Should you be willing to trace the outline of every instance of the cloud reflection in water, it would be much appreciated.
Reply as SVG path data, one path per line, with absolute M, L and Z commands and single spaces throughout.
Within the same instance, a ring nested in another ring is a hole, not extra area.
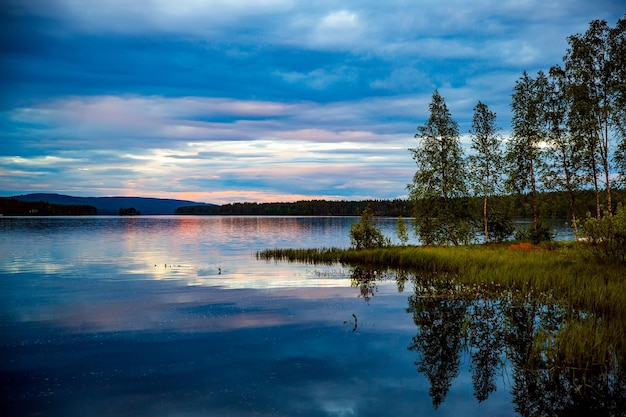
M 280 246 L 329 246 L 347 237 L 350 219 L 304 219 L 114 218 L 42 219 L 10 226 L 0 220 L 11 243 L 0 241 L 0 250 L 12 256 L 0 260 L 0 349 L 3 359 L 0 375 L 7 383 L 6 399 L 16 414 L 152 416 L 173 415 L 359 415 L 359 416 L 432 414 L 428 380 L 414 368 L 415 354 L 407 349 L 417 329 L 406 309 L 408 294 L 398 293 L 395 281 L 376 282 L 377 292 L 366 302 L 341 268 L 260 262 L 251 256 L 258 249 Z M 477 405 L 461 380 L 453 382 L 448 398 L 459 395 L 458 400 L 445 402 L 438 411 L 456 410 L 463 401 L 471 401 L 473 410 L 511 409 L 508 391 L 499 389 L 486 404 Z M 59 266 L 51 270 L 37 260 Z M 354 317 L 358 317 L 358 329 L 354 330 Z

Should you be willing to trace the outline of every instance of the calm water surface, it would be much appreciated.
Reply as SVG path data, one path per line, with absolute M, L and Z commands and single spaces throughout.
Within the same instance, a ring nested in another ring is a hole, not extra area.
M 503 318 L 513 311 L 497 301 L 443 300 L 427 296 L 434 288 L 417 285 L 411 278 L 331 266 L 318 266 L 258 261 L 255 251 L 279 247 L 348 247 L 351 218 L 171 217 L 0 218 L 0 376 L 3 386 L 2 407 L 13 415 L 70 416 L 385 416 L 499 416 L 532 415 L 523 404 L 536 400 L 538 408 L 555 406 L 543 391 L 529 395 L 515 370 L 515 353 L 503 344 Z M 394 236 L 395 218 L 382 221 L 386 235 Z M 468 313 L 477 323 L 468 322 Z

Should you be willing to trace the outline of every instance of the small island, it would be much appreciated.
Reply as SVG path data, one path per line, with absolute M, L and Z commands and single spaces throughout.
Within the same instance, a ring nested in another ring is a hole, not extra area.
M 142 213 L 133 207 L 128 207 L 130 208 L 120 208 L 119 211 L 119 215 L 122 216 L 138 216 Z

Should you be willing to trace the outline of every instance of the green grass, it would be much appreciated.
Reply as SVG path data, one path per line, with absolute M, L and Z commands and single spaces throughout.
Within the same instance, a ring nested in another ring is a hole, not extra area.
M 339 263 L 344 265 L 368 267 L 383 270 L 392 269 L 424 274 L 438 275 L 443 273 L 461 285 L 504 288 L 513 291 L 549 294 L 553 298 L 574 308 L 603 315 L 607 314 L 626 318 L 626 267 L 622 265 L 598 263 L 579 248 L 581 244 L 567 243 L 550 248 L 540 247 L 527 247 L 516 245 L 478 245 L 435 247 L 398 246 L 363 250 L 330 248 L 314 249 L 275 249 L 258 252 L 257 259 L 326 264 Z

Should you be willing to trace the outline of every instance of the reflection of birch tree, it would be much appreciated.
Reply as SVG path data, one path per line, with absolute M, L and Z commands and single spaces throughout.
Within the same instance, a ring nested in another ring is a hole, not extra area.
M 379 274 L 378 271 L 371 269 L 359 267 L 353 267 L 350 272 L 351 286 L 354 287 L 358 287 L 360 296 L 364 298 L 365 301 L 369 301 L 371 297 L 373 297 L 377 291 L 377 286 L 376 281 Z
M 573 312 L 554 305 L 539 305 L 533 302 L 525 302 L 509 308 L 504 312 L 507 331 L 505 335 L 508 357 L 513 366 L 514 383 L 512 388 L 513 400 L 517 412 L 522 416 L 542 416 L 585 415 L 624 416 L 626 408 L 626 374 L 618 364 L 624 360 L 619 350 L 615 352 L 616 363 L 594 363 L 591 351 L 587 359 L 567 357 L 559 350 L 560 339 L 569 326 L 574 327 L 579 325 L 575 321 Z M 590 315 L 584 315 L 586 320 L 595 320 Z M 581 337 L 592 337 L 589 333 Z M 575 365 L 572 361 L 586 365 Z
M 466 286 L 455 283 L 453 275 L 420 273 L 411 277 L 415 291 L 409 298 L 407 312 L 411 313 L 418 331 L 407 348 L 417 354 L 417 371 L 424 374 L 430 383 L 429 393 L 434 408 L 438 408 L 445 400 L 454 380 L 458 376 L 462 353 L 469 355 L 474 394 L 478 401 L 484 401 L 497 389 L 497 371 L 508 361 L 512 370 L 511 391 L 516 412 L 522 417 L 580 415 L 626 416 L 626 372 L 623 368 L 624 360 L 623 326 L 608 323 L 605 319 L 545 300 L 544 295 L 517 294 L 497 291 L 485 284 Z M 404 274 L 395 279 L 404 284 Z
M 472 349 L 470 371 L 471 369 L 475 397 L 481 402 L 486 400 L 490 394 L 496 390 L 495 377 L 497 369 L 503 362 L 502 355 L 504 351 L 504 325 L 501 315 L 502 302 L 498 300 L 478 299 L 472 303 L 471 323 L 468 327 L 470 348 Z
M 508 358 L 515 370 L 513 377 L 514 381 L 512 391 L 517 412 L 523 416 L 535 416 L 543 408 L 532 399 L 538 398 L 539 388 L 533 374 L 530 370 L 538 364 L 532 354 L 535 325 L 536 305 L 530 305 L 514 306 L 507 310 L 507 330 L 506 338 Z
M 435 297 L 436 293 L 447 293 L 450 289 L 445 287 L 445 281 L 437 281 L 438 287 L 432 287 L 433 296 L 425 297 L 420 294 L 415 294 L 409 297 L 409 310 L 413 315 L 413 319 L 418 328 L 418 332 L 408 349 L 416 352 L 419 357 L 415 363 L 417 367 L 417 371 L 425 374 L 431 385 L 429 392 L 435 409 L 443 403 L 454 379 L 459 375 L 460 357 L 464 344 L 463 327 L 466 311 L 466 302 L 460 299 L 449 297 Z

